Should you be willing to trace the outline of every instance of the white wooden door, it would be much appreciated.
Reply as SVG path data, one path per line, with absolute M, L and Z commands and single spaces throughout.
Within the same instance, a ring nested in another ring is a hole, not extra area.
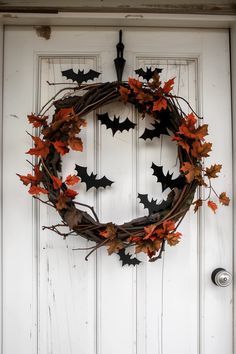
M 205 209 L 197 216 L 190 210 L 179 230 L 184 234 L 180 244 L 175 247 L 167 247 L 164 257 L 155 263 L 149 263 L 143 255 L 142 264 L 137 267 L 122 267 L 117 256 L 107 256 L 105 248 L 90 256 L 88 263 L 84 259 L 87 251 L 73 251 L 79 247 L 88 247 L 89 243 L 77 237 L 64 240 L 51 232 L 42 231 L 41 226 L 54 224 L 59 219 L 55 212 L 33 202 L 15 173 L 25 174 L 30 171 L 24 154 L 30 147 L 31 142 L 25 131 L 29 129 L 26 117 L 30 112 L 34 112 L 52 96 L 57 87 L 49 86 L 45 81 L 62 82 L 61 69 L 94 69 L 100 71 L 102 82 L 116 80 L 113 60 L 116 56 L 116 44 L 118 40 L 118 28 L 53 28 L 50 41 L 39 37 L 33 27 L 5 27 L 3 134 L 3 245 L 2 249 L 3 279 L 3 354 L 174 354 L 233 354 L 232 321 L 233 294 L 231 286 L 224 288 L 216 287 L 211 280 L 211 272 L 218 267 L 223 267 L 232 273 L 233 253 L 232 224 L 232 207 L 221 207 L 215 216 L 210 209 Z M 134 68 L 156 66 L 163 68 L 163 80 L 175 77 L 175 92 L 187 99 L 209 124 L 209 141 L 214 142 L 210 162 L 223 163 L 223 172 L 215 184 L 216 189 L 232 195 L 232 170 L 230 92 L 230 74 L 228 34 L 227 30 L 159 29 L 139 29 L 123 28 L 126 65 L 123 79 L 134 76 Z M 151 163 L 164 164 L 165 169 L 176 171 L 176 148 L 166 137 L 146 142 L 138 138 L 146 125 L 151 124 L 147 120 L 139 123 L 138 130 L 118 133 L 114 137 L 90 115 L 87 128 L 83 136 L 85 147 L 83 154 L 74 153 L 64 160 L 64 174 L 73 173 L 75 162 L 87 165 L 90 170 L 109 177 L 116 182 L 110 190 L 86 193 L 83 185 L 79 186 L 79 199 L 95 206 L 101 220 L 118 222 L 127 220 L 146 213 L 137 200 L 137 193 L 148 193 L 150 197 L 161 199 L 160 190 L 150 170 Z M 110 111 L 137 121 L 137 113 L 129 107 L 116 104 L 109 107 Z

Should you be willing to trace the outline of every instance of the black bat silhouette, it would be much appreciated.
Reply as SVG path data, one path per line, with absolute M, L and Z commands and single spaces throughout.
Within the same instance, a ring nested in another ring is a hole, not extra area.
M 175 187 L 179 189 L 180 189 L 184 186 L 185 182 L 185 180 L 184 176 L 180 175 L 175 179 L 172 179 L 173 173 L 171 174 L 170 175 L 169 170 L 166 175 L 164 175 L 162 166 L 158 166 L 153 163 L 152 164 L 151 168 L 154 170 L 153 175 L 157 177 L 157 181 L 161 183 L 162 187 L 162 192 L 168 188 L 172 189 Z
M 134 257 L 133 259 L 132 257 L 128 252 L 126 255 L 125 250 L 126 249 L 122 249 L 117 252 L 118 256 L 119 255 L 121 263 L 122 261 L 122 266 L 127 265 L 134 265 L 132 266 L 138 265 L 142 262 L 141 261 Z
M 114 120 L 111 120 L 107 112 L 103 114 L 97 114 L 97 119 L 102 122 L 100 123 L 105 125 L 107 129 L 111 129 L 112 131 L 113 137 L 117 131 L 123 132 L 125 130 L 129 131 L 131 129 L 135 129 L 133 128 L 137 125 L 136 124 L 132 122 L 127 118 L 122 122 L 120 122 L 120 117 L 116 118 L 118 117 L 114 116 Z
M 65 70 L 61 72 L 63 76 L 64 76 L 68 79 L 72 79 L 70 80 L 75 81 L 79 84 L 83 83 L 81 82 L 86 82 L 89 80 L 93 80 L 96 78 L 98 78 L 101 73 L 95 71 L 90 69 L 87 73 L 84 73 L 84 70 L 78 70 L 78 73 L 74 72 L 73 68 L 68 70 Z
M 146 80 L 147 81 L 148 81 L 153 78 L 155 74 L 158 74 L 162 72 L 162 69 L 156 68 L 153 70 L 152 71 L 151 66 L 150 68 L 146 68 L 146 70 L 145 72 L 142 68 L 135 70 L 135 73 L 140 77 L 144 77 L 142 78 Z
M 112 182 L 113 183 L 115 182 L 111 181 L 104 176 L 103 177 L 99 179 L 99 177 L 97 180 L 97 174 L 91 173 L 91 175 L 88 175 L 87 171 L 87 167 L 83 167 L 76 164 L 75 170 L 77 171 L 77 175 L 81 178 L 81 182 L 83 182 L 86 184 L 86 188 L 87 192 L 90 188 L 94 187 L 97 189 L 100 187 L 106 188 L 107 186 L 111 186 Z
M 156 137 L 159 138 L 160 138 L 161 133 L 163 135 L 169 135 L 166 125 L 161 121 L 160 123 L 156 122 L 154 124 L 150 124 L 155 128 L 153 129 L 149 129 L 145 128 L 145 130 L 143 134 L 139 137 L 145 140 L 149 139 L 151 140 Z
M 166 201 L 164 200 L 159 204 L 156 203 L 157 200 L 151 199 L 151 201 L 149 201 L 148 196 L 147 194 L 138 194 L 138 198 L 140 199 L 140 203 L 144 205 L 144 209 L 147 208 L 149 212 L 149 216 L 150 215 L 154 213 L 157 213 L 168 208 L 171 205 L 172 201 L 167 199 Z

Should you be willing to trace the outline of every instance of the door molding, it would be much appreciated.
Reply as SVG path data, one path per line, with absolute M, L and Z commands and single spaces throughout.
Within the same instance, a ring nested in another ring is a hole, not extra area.
M 197 28 L 228 28 L 230 33 L 231 63 L 232 106 L 233 152 L 233 171 L 234 177 L 233 194 L 236 189 L 236 144 L 234 141 L 236 137 L 236 16 L 222 16 L 200 15 L 159 14 L 117 13 L 70 13 L 48 14 L 26 14 L 2 13 L 0 16 L 0 106 L 1 122 L 2 120 L 3 71 L 4 57 L 3 49 L 4 43 L 4 25 L 29 25 L 33 26 L 38 25 L 58 25 L 69 26 L 73 25 L 80 26 L 84 26 L 88 23 L 92 26 L 98 26 L 102 27 L 106 26 L 129 27 L 152 27 L 156 28 L 160 27 Z M 0 218 L 0 254 L 1 259 L 0 266 L 0 318 L 2 318 L 2 280 L 3 276 L 2 263 L 2 194 L 2 146 L 3 128 L 1 123 L 0 128 L 1 143 L 0 146 L 0 195 L 1 193 L 0 206 L 1 211 Z M 2 322 L 0 319 L 0 342 L 2 343 Z M 235 251 L 234 262 L 234 272 L 236 272 L 236 253 Z M 236 290 L 234 286 L 234 300 L 236 304 Z M 236 321 L 234 321 L 234 332 L 236 337 Z M 236 200 L 234 200 L 233 213 L 236 209 Z M 2 344 L 0 346 L 0 353 L 3 354 Z M 236 231 L 236 219 L 233 226 Z M 236 305 L 235 308 L 234 318 L 236 318 Z M 233 352 L 236 353 L 236 347 Z
M 0 13 L 0 25 L 26 25 L 37 26 L 44 25 L 79 26 L 87 26 L 85 27 L 97 26 L 108 27 L 106 26 L 117 27 L 123 26 L 126 27 L 158 27 L 171 28 L 175 27 L 180 28 L 230 28 L 236 21 L 236 15 L 210 15 L 188 14 L 146 13 L 126 12 L 114 13 L 81 12 L 72 12 L 44 13 Z

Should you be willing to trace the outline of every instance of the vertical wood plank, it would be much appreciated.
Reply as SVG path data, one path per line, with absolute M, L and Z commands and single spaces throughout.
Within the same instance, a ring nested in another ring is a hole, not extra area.
M 175 247 L 167 246 L 166 253 L 164 257 L 163 282 L 163 353 L 169 353 L 173 351 L 177 348 L 181 353 L 198 353 L 198 285 L 198 232 L 197 219 L 191 210 L 185 217 L 179 229 L 183 235 L 179 245 Z M 197 94 L 197 64 L 195 60 L 186 60 L 184 61 L 167 66 L 166 74 L 169 77 L 176 76 L 175 94 L 188 100 L 195 111 L 196 109 L 195 102 Z M 188 114 L 189 108 L 180 100 L 181 107 Z M 169 341 L 170 337 L 175 340 Z M 174 266 L 178 263 L 178 267 Z
M 201 315 L 202 323 L 202 352 L 205 354 L 213 352 L 219 354 L 223 352 L 227 354 L 231 354 L 233 350 L 232 335 L 232 330 L 231 326 L 232 322 L 233 290 L 232 285 L 226 288 L 220 288 L 215 286 L 211 281 L 211 272 L 216 268 L 221 267 L 232 273 L 233 271 L 232 257 L 233 253 L 232 214 L 232 204 L 226 208 L 222 205 L 215 215 L 206 207 L 203 212 L 202 237 L 202 268 L 201 281 L 202 287 L 201 291 L 202 303 Z M 209 139 L 213 144 L 213 151 L 207 165 L 218 163 L 223 165 L 221 174 L 219 179 L 214 179 L 214 188 L 219 192 L 224 191 L 232 198 L 232 135 L 230 97 L 230 78 L 229 45 L 228 36 L 226 31 L 222 31 L 217 35 L 218 45 L 214 45 L 214 40 L 216 40 L 216 33 L 210 33 L 208 37 L 203 40 L 202 71 L 202 100 L 203 114 L 209 124 Z M 222 333 L 221 326 L 223 320 L 227 329 L 224 334 L 225 343 L 222 342 Z M 216 196 L 212 195 L 211 199 L 218 203 Z M 219 62 L 225 62 L 222 68 Z
M 3 236 L 2 240 L 3 286 L 3 353 L 35 353 L 37 348 L 35 314 L 35 289 L 32 281 L 35 275 L 34 231 L 32 201 L 27 194 L 26 190 L 22 186 L 16 173 L 25 174 L 29 171 L 30 167 L 24 160 L 24 154 L 31 146 L 31 142 L 25 131 L 29 129 L 26 117 L 29 112 L 34 111 L 34 99 L 33 95 L 34 89 L 34 59 L 31 49 L 32 41 L 31 32 L 20 29 L 16 33 L 12 28 L 8 28 L 5 33 L 4 74 L 4 92 L 3 99 L 4 103 L 3 116 L 3 187 L 2 202 L 3 206 L 2 213 L 4 222 L 2 228 Z M 16 61 L 16 53 L 19 54 Z M 23 57 L 19 53 L 24 53 Z
M 138 272 L 141 279 L 138 292 L 140 298 L 139 307 L 139 312 L 144 314 L 139 318 L 140 333 L 139 338 L 140 344 L 139 351 L 145 353 L 152 353 L 154 349 L 157 353 L 168 353 L 174 350 L 169 345 L 176 346 L 185 353 L 184 343 L 192 343 L 192 347 L 196 347 L 197 329 L 197 322 L 193 325 L 197 314 L 196 297 L 180 294 L 180 296 L 175 295 L 180 301 L 178 307 L 172 297 L 174 291 L 176 295 L 176 289 L 187 289 L 178 287 L 179 278 L 176 273 L 180 271 L 177 266 L 173 270 L 172 257 L 174 260 L 176 251 L 178 259 L 178 250 L 167 247 L 167 254 L 155 264 L 145 264 L 146 272 L 144 273 L 139 268 Z M 156 179 L 152 175 L 153 171 L 149 168 L 153 162 L 158 165 L 163 165 L 165 173 L 169 170 L 178 176 L 178 166 L 176 166 L 176 146 L 171 142 L 169 137 L 163 136 L 159 139 L 147 140 L 146 142 L 140 141 L 139 145 L 140 185 L 143 189 L 142 193 L 148 193 L 150 199 L 156 199 L 160 202 L 163 197 L 167 196 L 168 191 L 162 195 L 160 185 L 156 183 Z M 160 60 L 154 58 L 138 60 L 138 67 L 143 66 L 150 67 L 150 66 L 163 68 L 162 79 L 164 82 L 175 76 L 175 94 L 179 94 L 185 98 L 190 88 L 185 83 L 189 78 L 189 74 L 193 74 L 191 85 L 192 89 L 189 91 L 194 91 L 195 67 L 195 60 L 190 60 L 164 59 Z M 188 247 L 191 251 L 183 249 L 179 257 L 179 263 L 185 252 L 191 257 L 196 259 L 196 254 L 195 241 L 190 238 Z M 188 335 L 189 341 L 180 339 L 178 343 L 167 341 L 167 337 L 171 336 L 182 337 L 174 332 L 181 334 L 185 329 L 189 329 Z M 183 312 L 183 305 L 186 312 L 186 320 L 191 322 L 191 326 L 186 326 L 186 322 L 182 321 L 176 327 L 175 318 L 178 322 L 178 315 L 176 311 Z M 194 283 L 194 287 L 190 286 L 191 294 L 197 294 L 197 290 L 195 282 L 195 273 L 191 272 L 193 278 L 190 282 Z M 147 118 L 145 124 L 141 122 L 139 136 L 142 134 L 145 125 L 149 127 L 150 123 Z M 196 310 L 189 312 L 184 302 L 188 298 L 187 306 Z M 166 268 L 166 257 L 170 252 L 174 254 L 168 258 L 168 263 Z M 193 269 L 196 268 L 197 261 L 193 262 Z M 185 225 L 184 229 L 187 234 L 189 231 Z M 196 93 L 191 92 L 192 95 L 195 99 Z M 155 312 L 153 312 L 153 306 L 157 306 Z M 185 267 L 180 269 L 183 274 Z M 193 70 L 188 70 L 190 65 Z M 144 288 L 142 284 L 146 285 Z
M 40 260 L 40 319 L 41 327 L 40 352 L 65 353 L 89 352 L 94 353 L 96 349 L 96 304 L 95 300 L 96 292 L 96 255 L 91 256 L 89 262 L 85 262 L 85 257 L 88 251 L 75 251 L 76 248 L 89 248 L 92 244 L 81 238 L 72 236 L 64 240 L 50 231 L 42 231 L 40 235 L 40 244 L 39 248 Z M 90 57 L 82 56 L 76 58 L 68 57 L 41 58 L 40 75 L 41 106 L 51 97 L 55 87 L 46 85 L 46 81 L 55 82 L 65 81 L 60 71 L 72 68 L 76 71 L 93 69 L 97 71 L 97 56 Z M 93 113 L 86 117 L 87 127 L 82 129 L 81 136 L 85 150 L 81 153 L 71 151 L 69 156 L 63 157 L 63 169 L 62 174 L 64 180 L 68 174 L 74 174 L 75 163 L 86 166 L 94 172 L 95 166 L 95 145 L 96 147 L 94 120 Z M 55 211 L 41 206 L 40 226 L 60 223 L 60 219 Z M 95 205 L 95 194 L 93 190 L 86 192 L 85 185 L 81 183 L 75 188 L 79 193 L 77 201 L 91 205 Z
M 129 353 L 136 353 L 136 322 L 135 318 L 136 314 L 136 269 L 132 266 L 122 268 L 117 256 L 115 255 L 108 257 L 106 249 L 99 251 L 98 276 L 98 287 L 99 301 L 98 310 L 99 322 L 98 331 L 99 345 L 98 354 L 107 354 L 111 352 L 115 354 L 121 353 L 124 349 Z M 136 183 L 135 148 L 136 148 L 134 140 L 135 134 L 132 130 L 128 131 L 118 132 L 113 137 L 111 131 L 107 129 L 99 124 L 99 135 L 98 170 L 101 177 L 105 174 L 110 179 L 114 181 L 112 187 L 99 191 L 99 215 L 102 221 L 106 222 L 111 221 L 120 224 L 131 219 L 134 215 L 133 208 L 133 200 L 135 199 Z M 105 106 L 101 111 L 108 112 L 111 118 L 119 112 L 119 115 L 123 121 L 127 117 L 134 122 L 133 109 L 129 106 L 125 106 L 119 103 Z M 117 342 L 117 336 L 120 338 Z

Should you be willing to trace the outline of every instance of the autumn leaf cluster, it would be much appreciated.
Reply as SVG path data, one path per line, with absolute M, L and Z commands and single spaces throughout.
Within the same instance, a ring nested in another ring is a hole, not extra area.
M 199 199 L 193 202 L 195 213 L 203 204 L 203 202 L 207 202 L 208 207 L 215 213 L 218 207 L 216 203 L 211 198 L 213 193 L 222 205 L 229 205 L 230 200 L 224 191 L 219 196 L 212 186 L 211 180 L 218 177 L 222 167 L 220 164 L 213 164 L 209 167 L 205 167 L 203 164 L 203 159 L 209 157 L 209 154 L 212 150 L 212 143 L 205 141 L 205 138 L 208 134 L 208 125 L 205 124 L 198 126 L 196 116 L 192 113 L 183 118 L 178 130 L 172 138 L 172 140 L 177 142 L 178 146 L 186 152 L 188 160 L 182 163 L 179 171 L 183 172 L 188 183 L 197 182 L 199 186 L 203 186 L 208 190 L 208 194 L 205 199 Z
M 33 195 L 45 194 L 49 194 L 50 190 L 45 189 L 41 185 L 43 181 L 43 168 L 47 174 L 50 181 L 49 186 L 56 192 L 57 198 L 56 206 L 57 210 L 61 210 L 67 207 L 71 200 L 75 198 L 78 193 L 69 187 L 78 183 L 80 179 L 74 175 L 68 175 L 64 181 L 56 175 L 53 175 L 45 166 L 45 162 L 50 155 L 53 156 L 56 154 L 60 157 L 70 152 L 70 149 L 77 151 L 83 151 L 83 145 L 81 139 L 77 136 L 80 132 L 82 127 L 86 126 L 86 121 L 78 117 L 72 108 L 61 108 L 54 116 L 52 122 L 48 125 L 48 116 L 39 116 L 32 114 L 28 116 L 28 121 L 36 128 L 40 128 L 41 137 L 31 135 L 34 145 L 34 146 L 25 153 L 35 156 L 39 159 L 39 163 L 33 166 L 33 175 L 31 174 L 23 175 L 17 174 L 24 185 L 30 186 L 28 192 Z
M 168 97 L 170 93 L 173 88 L 174 82 L 174 78 L 170 79 L 161 86 L 161 83 L 159 74 L 155 74 L 153 80 L 147 83 L 142 82 L 134 78 L 129 78 L 127 87 L 122 85 L 119 87 L 119 91 L 121 99 L 124 103 L 133 102 L 138 110 L 140 112 L 145 115 L 145 113 L 151 114 L 156 111 L 160 111 L 167 108 L 168 102 Z
M 144 233 L 142 232 L 130 236 L 126 242 L 122 242 L 117 236 L 117 227 L 113 224 L 109 224 L 104 230 L 100 232 L 100 236 L 106 239 L 106 244 L 108 249 L 108 253 L 111 254 L 117 252 L 121 249 L 131 245 L 135 245 L 135 253 L 139 253 L 142 252 L 147 254 L 151 259 L 160 250 L 164 240 L 170 245 L 173 246 L 180 242 L 181 233 L 176 231 L 175 221 L 171 220 L 166 220 L 162 223 L 154 224 L 144 227 Z

